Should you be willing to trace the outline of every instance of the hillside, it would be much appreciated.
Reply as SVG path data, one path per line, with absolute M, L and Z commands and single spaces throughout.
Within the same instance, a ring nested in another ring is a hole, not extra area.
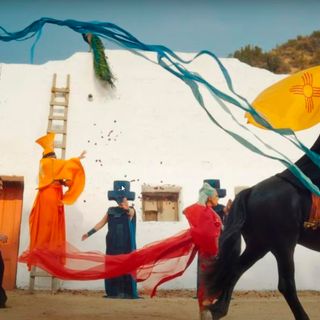
M 290 39 L 286 43 L 279 45 L 275 48 L 269 51 L 265 52 L 258 46 L 248 45 L 237 50 L 229 56 L 234 57 L 252 66 L 263 68 L 278 74 L 285 73 L 292 73 L 320 64 L 320 31 L 314 31 L 311 35 L 305 36 L 298 36 L 294 39 Z

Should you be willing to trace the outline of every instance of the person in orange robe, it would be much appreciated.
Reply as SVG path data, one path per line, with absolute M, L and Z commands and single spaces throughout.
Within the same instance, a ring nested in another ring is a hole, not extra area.
M 64 204 L 71 204 L 76 200 L 83 190 L 85 182 L 85 174 L 82 166 L 80 160 L 86 156 L 84 151 L 79 157 L 68 160 L 57 159 L 54 150 L 54 133 L 50 133 L 40 138 L 35 142 L 44 148 L 42 159 L 40 161 L 38 192 L 31 211 L 29 219 L 30 235 L 30 242 L 29 249 L 21 255 L 19 261 L 28 263 L 29 270 L 36 262 L 33 253 L 37 250 L 43 252 L 49 251 L 63 258 L 65 252 L 66 242 Z M 68 186 L 68 191 L 63 194 L 63 186 Z

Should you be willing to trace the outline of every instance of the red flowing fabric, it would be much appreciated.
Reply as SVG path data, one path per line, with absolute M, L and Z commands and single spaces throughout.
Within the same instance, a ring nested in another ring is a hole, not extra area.
M 198 251 L 200 257 L 209 258 L 217 254 L 218 248 L 218 238 L 220 234 L 221 226 L 221 219 L 214 213 L 210 207 L 195 204 L 185 209 L 184 212 L 190 224 L 190 228 L 181 232 L 178 234 L 163 240 L 149 244 L 131 253 L 118 255 L 106 255 L 98 251 L 86 252 L 81 252 L 68 243 L 66 243 L 65 250 L 48 248 L 36 248 L 31 251 L 26 251 L 20 256 L 19 261 L 37 266 L 58 278 L 66 280 L 91 280 L 117 277 L 126 274 L 131 274 L 139 282 L 143 281 L 145 288 L 149 289 L 151 297 L 155 294 L 157 288 L 160 284 L 182 275 L 188 266 L 190 265 Z

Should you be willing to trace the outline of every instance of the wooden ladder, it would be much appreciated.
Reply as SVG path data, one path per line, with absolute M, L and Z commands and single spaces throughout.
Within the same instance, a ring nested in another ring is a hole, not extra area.
M 55 132 L 55 140 L 54 147 L 57 158 L 65 159 L 66 151 L 67 128 L 68 112 L 69 103 L 70 83 L 70 76 L 68 73 L 65 87 L 57 87 L 57 75 L 54 73 L 51 91 L 50 105 L 50 109 L 48 119 L 48 124 L 47 133 L 51 132 Z M 42 277 L 51 278 L 51 292 L 54 293 L 58 291 L 60 287 L 60 281 L 56 278 L 44 271 L 39 268 L 32 266 L 30 274 L 29 286 L 29 290 L 32 294 L 34 292 L 35 280 L 36 277 Z
M 57 87 L 56 84 L 57 75 L 54 73 L 51 93 L 50 106 L 50 110 L 48 120 L 48 124 L 47 133 L 51 132 L 55 132 L 55 149 L 61 149 L 60 157 L 57 152 L 57 158 L 65 159 L 66 149 L 67 128 L 68 112 L 69 103 L 70 81 L 70 74 L 67 75 L 67 80 L 66 87 Z

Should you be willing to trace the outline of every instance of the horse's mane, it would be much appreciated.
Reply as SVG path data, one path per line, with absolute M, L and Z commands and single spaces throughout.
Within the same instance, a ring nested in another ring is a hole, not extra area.
M 312 162 L 308 156 L 307 155 L 303 155 L 300 159 L 295 162 L 295 163 L 299 169 L 311 179 L 313 183 L 319 187 L 320 187 L 320 168 Z M 287 169 L 282 172 L 276 175 L 278 176 L 286 180 L 287 180 L 296 186 L 300 188 L 305 189 L 305 188 L 302 184 L 292 173 L 289 169 Z M 320 154 L 320 134 L 319 136 L 311 148 L 311 150 L 319 154 Z

